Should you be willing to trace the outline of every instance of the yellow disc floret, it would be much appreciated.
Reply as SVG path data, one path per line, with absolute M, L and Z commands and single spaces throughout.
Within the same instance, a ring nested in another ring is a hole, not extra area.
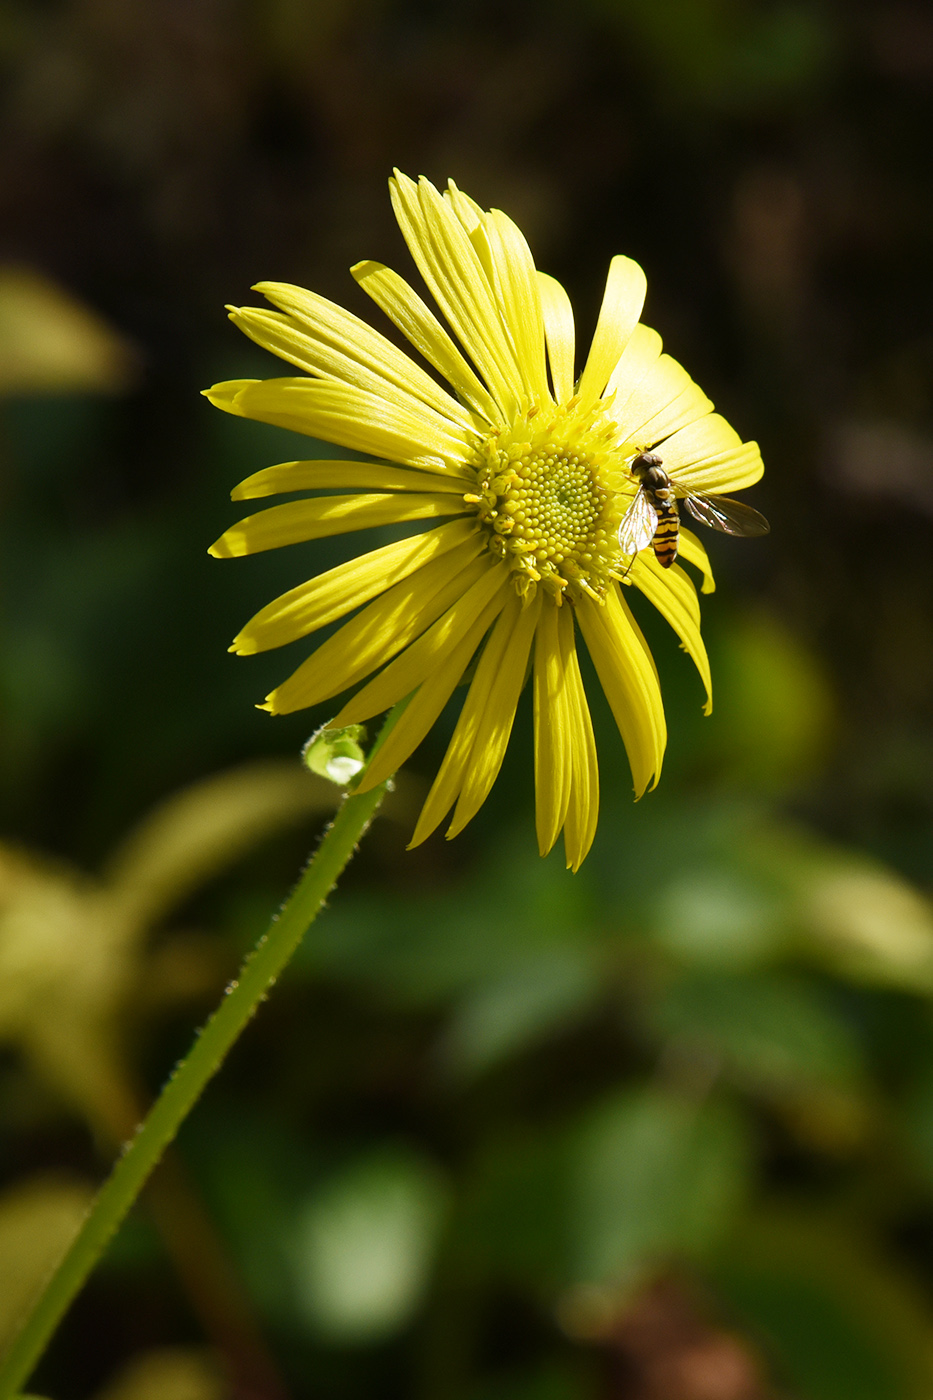
M 619 566 L 618 526 L 631 495 L 619 494 L 624 461 L 616 449 L 617 425 L 606 417 L 606 403 L 580 415 L 576 400 L 541 412 L 533 406 L 509 428 L 487 437 L 478 450 L 478 492 L 466 496 L 487 528 L 489 549 L 510 564 L 517 592 L 529 602 L 540 584 L 558 605 L 566 594 L 574 603 L 586 595 L 600 600 Z

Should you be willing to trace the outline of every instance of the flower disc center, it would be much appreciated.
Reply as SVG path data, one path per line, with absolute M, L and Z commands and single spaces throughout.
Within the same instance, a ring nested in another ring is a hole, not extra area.
M 589 417 L 581 424 L 566 407 L 550 420 L 538 424 L 534 410 L 516 423 L 509 432 L 487 439 L 480 451 L 478 495 L 466 498 L 476 504 L 479 516 L 489 529 L 489 547 L 512 566 L 514 585 L 523 596 L 532 595 L 540 582 L 556 601 L 566 593 L 574 601 L 584 594 L 601 597 L 620 559 L 616 537 L 619 515 L 615 491 L 608 486 L 608 470 L 615 456 L 610 445 L 615 425 Z
M 513 483 L 506 492 L 501 505 L 502 512 L 514 523 L 509 539 L 523 541 L 541 564 L 547 560 L 560 564 L 585 542 L 601 513 L 602 503 L 589 463 L 575 455 L 569 457 L 555 452 L 548 454 L 532 454 L 513 463 Z

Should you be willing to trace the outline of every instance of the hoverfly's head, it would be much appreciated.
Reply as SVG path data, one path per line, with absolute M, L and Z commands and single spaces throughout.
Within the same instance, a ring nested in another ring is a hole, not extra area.
M 639 483 L 651 490 L 657 490 L 662 489 L 668 485 L 668 475 L 663 469 L 661 457 L 655 453 L 649 452 L 640 452 L 633 459 L 630 465 L 630 471 Z

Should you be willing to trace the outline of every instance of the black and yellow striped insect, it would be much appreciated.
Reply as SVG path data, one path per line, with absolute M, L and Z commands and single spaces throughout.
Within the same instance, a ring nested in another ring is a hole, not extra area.
M 678 490 L 676 484 L 664 468 L 662 458 L 656 453 L 642 450 L 632 459 L 628 469 L 640 486 L 619 527 L 619 544 L 623 553 L 633 558 L 650 544 L 660 565 L 668 569 L 677 558 L 680 529 L 678 500 L 682 499 L 689 513 L 697 520 L 711 528 L 731 535 L 751 537 L 769 533 L 770 527 L 765 517 L 751 507 L 727 497 Z

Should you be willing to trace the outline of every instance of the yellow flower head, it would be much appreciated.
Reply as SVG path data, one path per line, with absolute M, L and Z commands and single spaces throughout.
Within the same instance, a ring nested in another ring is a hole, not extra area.
M 451 331 L 396 272 L 369 260 L 352 268 L 353 276 L 446 385 L 364 322 L 313 292 L 278 283 L 256 286 L 277 309 L 233 309 L 230 317 L 246 334 L 302 371 L 299 376 L 219 383 L 206 396 L 225 411 L 289 428 L 364 454 L 373 461 L 296 461 L 270 467 L 248 478 L 232 492 L 237 501 L 288 492 L 345 489 L 347 494 L 305 497 L 252 514 L 226 532 L 210 551 L 225 558 L 392 522 L 430 521 L 425 531 L 370 552 L 298 586 L 260 611 L 236 638 L 232 650 L 246 655 L 284 644 L 355 613 L 266 699 L 274 715 L 314 705 L 366 681 L 331 722 L 334 728 L 370 719 L 411 694 L 410 702 L 365 775 L 363 790 L 383 780 L 413 753 L 475 661 L 456 729 L 417 824 L 412 844 L 422 842 L 456 804 L 448 836 L 456 835 L 481 807 L 500 769 L 521 691 L 530 672 L 533 686 L 537 833 L 542 854 L 550 850 L 563 828 L 568 865 L 576 870 L 591 845 L 597 821 L 598 773 L 592 726 L 576 654 L 579 628 L 626 745 L 637 796 L 659 777 L 667 733 L 654 662 L 619 585 L 637 586 L 669 621 L 710 689 L 695 586 L 680 567 L 662 568 L 649 548 L 628 559 L 619 548 L 619 527 L 640 486 L 629 467 L 637 453 L 656 448 L 680 495 L 743 488 L 762 475 L 758 447 L 741 441 L 683 369 L 662 351 L 659 334 L 638 322 L 647 285 L 641 267 L 626 257 L 613 258 L 595 334 L 581 375 L 575 383 L 574 322 L 561 284 L 537 271 L 521 231 L 500 210 L 484 211 L 452 184 L 443 196 L 424 178 L 417 184 L 397 172 L 390 184 L 394 210 L 411 255 Z M 703 572 L 705 592 L 713 587 L 705 552 L 691 533 L 680 532 L 680 555 Z

